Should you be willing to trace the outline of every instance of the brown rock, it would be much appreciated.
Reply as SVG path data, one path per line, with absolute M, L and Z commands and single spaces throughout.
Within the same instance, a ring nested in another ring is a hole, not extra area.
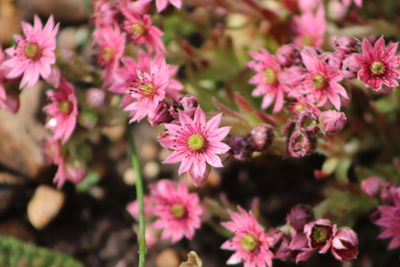
M 64 202 L 64 197 L 63 193 L 57 190 L 47 186 L 41 184 L 36 190 L 33 197 L 30 201 L 27 208 L 28 218 L 31 223 L 35 228 L 40 230 L 47 226 L 50 222 L 58 213 L 62 207 Z

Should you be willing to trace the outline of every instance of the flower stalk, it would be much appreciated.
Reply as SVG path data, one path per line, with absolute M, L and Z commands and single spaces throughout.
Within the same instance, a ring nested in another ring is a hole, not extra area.
M 130 149 L 131 159 L 131 163 L 133 168 L 135 172 L 135 180 L 137 200 L 139 205 L 139 233 L 138 237 L 139 249 L 139 256 L 138 267 L 144 267 L 145 265 L 146 248 L 145 231 L 145 226 L 144 203 L 143 184 L 139 158 L 136 148 L 133 135 L 132 126 L 128 124 L 127 127 L 127 135 Z

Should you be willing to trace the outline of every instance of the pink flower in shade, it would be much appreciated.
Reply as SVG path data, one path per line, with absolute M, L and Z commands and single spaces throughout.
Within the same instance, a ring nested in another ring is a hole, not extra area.
M 151 17 L 148 15 L 139 16 L 135 14 L 127 8 L 121 7 L 121 11 L 126 19 L 123 25 L 123 27 L 129 38 L 135 42 L 138 45 L 144 44 L 146 47 L 149 53 L 153 53 L 155 51 L 160 52 L 164 52 L 165 48 L 163 43 L 161 39 L 163 32 L 153 25 L 152 22 Z
M 44 112 L 48 114 L 48 119 L 46 124 L 46 128 L 50 129 L 54 134 L 52 138 L 54 140 L 60 140 L 64 143 L 69 139 L 73 132 L 75 128 L 78 114 L 78 108 L 77 99 L 75 95 L 75 90 L 74 86 L 63 78 L 62 77 L 58 90 L 54 91 L 47 91 L 47 97 L 52 102 L 43 108 Z
M 93 33 L 94 42 L 98 47 L 98 53 L 97 58 L 100 66 L 110 70 L 114 70 L 118 65 L 119 61 L 122 56 L 124 52 L 125 46 L 125 34 L 121 32 L 117 25 L 107 26 L 99 28 Z
M 129 103 L 124 110 L 131 112 L 131 122 L 143 119 L 147 116 L 153 117 L 155 111 L 160 103 L 164 100 L 166 96 L 175 96 L 180 94 L 175 91 L 182 89 L 182 85 L 178 82 L 172 79 L 171 76 L 176 72 L 175 68 L 166 64 L 165 59 L 162 55 L 157 55 L 154 59 L 147 61 L 139 61 L 139 64 L 131 60 L 127 59 L 123 60 L 125 67 L 120 74 L 121 79 L 119 85 L 114 85 L 114 90 L 119 90 L 124 83 L 128 89 L 128 98 L 123 101 L 123 104 Z
M 364 193 L 371 197 L 377 197 L 379 194 L 381 190 L 381 189 L 385 182 L 379 177 L 375 176 L 372 176 L 365 179 L 361 182 L 361 187 Z
M 293 28 L 296 34 L 294 41 L 294 43 L 298 45 L 311 46 L 318 48 L 320 48 L 322 44 L 326 27 L 325 13 L 323 6 L 320 6 L 314 15 L 312 12 L 306 12 L 299 16 L 295 16 L 293 19 Z
M 256 75 L 251 78 L 250 83 L 258 86 L 255 89 L 252 93 L 252 96 L 262 96 L 263 94 L 262 108 L 267 109 L 275 100 L 273 111 L 276 112 L 280 111 L 283 107 L 285 86 L 280 80 L 279 76 L 282 70 L 280 65 L 274 56 L 264 49 L 262 49 L 260 53 L 250 52 L 250 55 L 253 57 L 254 61 L 249 62 L 248 66 L 257 72 Z
M 336 235 L 337 229 L 337 225 L 333 224 L 328 220 L 324 219 L 320 219 L 309 223 L 304 226 L 304 232 L 307 238 L 308 242 L 308 247 L 317 250 L 322 254 L 327 252 L 331 246 L 333 237 Z
M 59 25 L 54 26 L 54 21 L 51 15 L 44 28 L 39 18 L 35 16 L 33 26 L 22 21 L 22 27 L 25 37 L 18 35 L 15 37 L 16 41 L 16 47 L 12 47 L 6 50 L 6 52 L 11 58 L 5 61 L 4 65 L 9 71 L 7 74 L 7 78 L 16 78 L 23 74 L 22 80 L 19 87 L 21 88 L 27 85 L 32 86 L 38 81 L 39 77 L 47 78 L 51 72 L 51 65 L 55 63 L 56 60 L 54 52 L 56 46 L 56 42 L 55 38 L 58 31 Z
M 340 229 L 339 229 L 332 241 L 332 246 L 331 251 L 332 253 L 335 258 L 341 261 L 348 261 L 356 258 L 358 254 L 358 239 L 357 235 L 353 230 L 346 228 L 342 228 Z
M 226 228 L 234 234 L 234 237 L 222 244 L 221 248 L 223 249 L 235 251 L 235 253 L 228 259 L 227 264 L 236 264 L 243 262 L 245 267 L 265 267 L 266 263 L 270 267 L 272 266 L 272 260 L 274 255 L 270 248 L 272 244 L 270 238 L 268 238 L 262 227 L 258 223 L 256 219 L 253 215 L 238 207 L 238 213 L 229 211 L 232 221 L 220 223 Z
M 292 257 L 294 258 L 296 263 L 307 260 L 316 253 L 316 249 L 308 246 L 308 240 L 306 235 L 302 233 L 298 233 L 294 230 L 292 230 L 291 233 L 291 239 L 289 244 L 289 248 L 291 252 Z
M 173 243 L 177 242 L 183 238 L 184 236 L 189 239 L 193 238 L 196 229 L 200 228 L 201 222 L 200 216 L 203 214 L 203 210 L 199 203 L 199 197 L 195 194 L 190 194 L 186 185 L 182 182 L 179 183 L 177 187 L 169 180 L 164 179 L 157 182 L 157 183 L 150 185 L 151 195 L 154 199 L 156 203 L 152 211 L 153 214 L 159 218 L 154 222 L 153 227 L 155 229 L 161 229 L 162 233 L 161 238 L 164 239 L 171 238 Z
M 181 0 L 156 0 L 156 3 L 157 11 L 160 12 L 165 9 L 168 4 L 169 3 L 170 3 L 177 8 L 180 8 L 182 4 Z
M 392 43 L 385 47 L 385 42 L 382 36 L 375 42 L 374 47 L 367 38 L 362 41 L 362 55 L 356 55 L 356 59 L 361 66 L 361 68 L 358 72 L 358 79 L 363 82 L 374 90 L 380 90 L 384 84 L 389 87 L 396 87 L 400 84 L 395 80 L 400 78 L 400 71 L 398 68 L 400 62 L 399 58 L 396 54 L 398 43 Z
M 126 93 L 127 88 L 131 87 L 132 78 L 136 76 L 138 71 L 148 73 L 153 73 L 166 64 L 166 68 L 162 67 L 162 69 L 166 69 L 166 73 L 168 76 L 168 80 L 166 88 L 166 96 L 170 98 L 179 98 L 180 94 L 179 91 L 183 90 L 183 85 L 179 82 L 173 78 L 176 74 L 178 70 L 177 66 L 167 64 L 163 55 L 158 54 L 152 59 L 149 54 L 141 50 L 137 53 L 137 59 L 136 61 L 131 58 L 127 57 L 122 59 L 123 66 L 119 68 L 113 72 L 113 80 L 109 89 L 111 92 L 116 93 L 122 94 Z
M 193 183 L 197 186 L 201 185 L 207 178 L 207 163 L 215 168 L 223 167 L 221 159 L 216 155 L 226 153 L 230 147 L 221 141 L 229 134 L 230 127 L 224 127 L 218 128 L 221 120 L 222 114 L 218 114 L 206 122 L 206 116 L 199 106 L 195 112 L 193 121 L 186 112 L 179 111 L 179 124 L 163 124 L 168 131 L 159 138 L 161 145 L 169 149 L 174 150 L 172 154 L 168 156 L 164 163 L 181 163 L 178 171 L 179 175 L 187 171 Z
M 341 103 L 340 96 L 347 99 L 348 97 L 346 91 L 339 83 L 343 78 L 340 73 L 334 71 L 326 64 L 319 59 L 314 49 L 310 47 L 305 47 L 301 53 L 302 58 L 305 66 L 308 72 L 305 75 L 304 81 L 302 82 L 302 86 L 306 93 L 309 93 L 316 101 L 318 106 L 322 106 L 329 100 L 336 109 L 340 111 Z
M 354 3 L 359 7 L 361 7 L 363 3 L 363 1 L 361 0 L 354 0 Z M 350 6 L 350 5 L 352 1 L 353 0 L 343 0 L 343 4 L 346 6 Z
M 387 206 L 378 206 L 379 218 L 373 222 L 382 227 L 382 231 L 378 237 L 381 238 L 390 238 L 392 239 L 389 244 L 388 249 L 395 249 L 400 247 L 400 193 L 394 199 L 393 205 Z

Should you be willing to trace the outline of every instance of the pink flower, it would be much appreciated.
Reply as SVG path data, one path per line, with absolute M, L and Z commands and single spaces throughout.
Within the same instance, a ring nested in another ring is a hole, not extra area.
M 168 4 L 169 3 L 170 3 L 177 8 L 180 8 L 182 4 L 181 0 L 156 0 L 156 3 L 157 11 L 160 12 L 165 9 Z
M 161 39 L 163 32 L 153 25 L 152 22 L 151 17 L 148 15 L 139 16 L 134 14 L 133 12 L 126 8 L 122 7 L 121 10 L 126 19 L 124 23 L 123 22 L 123 27 L 129 38 L 134 41 L 138 45 L 145 44 L 146 47 L 149 53 L 153 53 L 155 51 L 160 52 L 164 52 L 165 48 L 163 43 Z
M 365 179 L 361 182 L 361 187 L 364 193 L 371 197 L 377 197 L 379 194 L 383 185 L 384 185 L 384 181 L 379 177 L 373 176 Z
M 322 0 L 298 0 L 298 4 L 301 11 L 304 12 L 308 12 L 312 11 L 322 3 Z
M 188 189 L 182 181 L 176 188 L 171 181 L 165 179 L 157 182 L 157 183 L 150 185 L 151 195 L 154 199 L 156 203 L 152 211 L 153 214 L 159 217 L 153 224 L 153 229 L 162 229 L 162 233 L 161 238 L 164 239 L 171 238 L 172 242 L 176 242 L 183 238 L 184 236 L 189 239 L 193 238 L 196 229 L 200 228 L 201 222 L 200 216 L 203 214 L 203 210 L 199 203 L 199 197 L 195 194 L 189 194 Z
M 75 128 L 78 114 L 78 108 L 77 99 L 75 95 L 75 90 L 74 86 L 63 78 L 62 77 L 59 87 L 57 91 L 48 91 L 47 93 L 48 99 L 52 102 L 43 108 L 44 112 L 47 113 L 48 117 L 46 125 L 46 128 L 50 129 L 54 134 L 52 138 L 54 140 L 60 140 L 64 143 L 69 139 L 73 132 Z
M 149 54 L 141 50 L 137 53 L 137 60 L 127 57 L 122 58 L 123 66 L 113 72 L 113 80 L 109 89 L 112 92 L 122 94 L 126 93 L 127 88 L 131 86 L 132 81 L 132 77 L 136 76 L 138 71 L 148 73 L 152 73 L 162 66 L 166 66 L 166 70 L 168 77 L 168 82 L 166 88 L 166 96 L 172 98 L 176 98 L 180 97 L 179 91 L 183 90 L 183 85 L 179 82 L 173 78 L 176 74 L 178 70 L 177 66 L 166 64 L 164 56 L 162 54 L 158 54 L 152 59 Z M 164 67 L 161 68 L 165 69 Z
M 333 133 L 341 131 L 344 127 L 346 123 L 347 119 L 345 114 L 341 112 L 338 112 L 334 110 L 329 110 L 321 113 L 319 117 L 320 127 L 323 133 L 327 135 L 333 134 Z
M 334 257 L 339 260 L 342 261 L 346 261 L 351 260 L 356 258 L 358 254 L 358 240 L 357 235 L 353 230 L 346 228 L 343 228 L 339 229 L 332 241 L 332 246 L 331 251 Z
M 227 265 L 236 264 L 243 262 L 245 267 L 265 267 L 266 263 L 270 267 L 272 266 L 272 260 L 274 256 L 270 248 L 271 244 L 263 228 L 258 223 L 256 219 L 253 215 L 238 207 L 239 213 L 228 211 L 231 217 L 231 221 L 222 223 L 222 225 L 234 234 L 234 237 L 222 244 L 221 248 L 223 249 L 236 251 L 228 260 Z
M 51 15 L 44 28 L 39 18 L 35 16 L 33 26 L 25 22 L 22 22 L 22 27 L 25 37 L 18 35 L 15 37 L 16 41 L 16 47 L 12 47 L 6 50 L 6 52 L 11 58 L 5 61 L 4 65 L 9 71 L 6 78 L 15 78 L 23 74 L 23 77 L 19 88 L 26 86 L 33 86 L 38 80 L 40 76 L 46 79 L 51 74 L 51 65 L 55 63 L 56 60 L 54 52 L 56 46 L 56 42 L 55 38 L 58 31 L 59 25 L 54 26 L 54 21 Z
M 389 206 L 378 206 L 379 218 L 373 222 L 382 227 L 382 231 L 378 238 L 390 238 L 392 239 L 387 249 L 395 249 L 400 247 L 400 193 L 394 199 L 394 204 Z
M 92 16 L 93 16 L 93 24 L 97 27 L 105 27 L 111 25 L 112 25 L 117 22 L 118 13 L 117 12 L 116 6 L 116 2 L 111 1 L 107 0 L 92 0 L 93 5 L 94 9 Z
M 332 240 L 336 233 L 337 229 L 336 225 L 331 223 L 329 220 L 324 219 L 320 219 L 309 223 L 304 226 L 304 232 L 307 238 L 308 242 L 308 247 L 313 249 L 317 249 L 321 254 L 326 253 L 332 245 Z
M 263 95 L 262 108 L 266 109 L 275 101 L 273 112 L 277 112 L 281 110 L 283 106 L 284 100 L 284 92 L 286 87 L 280 80 L 279 76 L 282 70 L 280 65 L 276 59 L 269 52 L 262 48 L 261 53 L 250 52 L 250 55 L 253 57 L 254 61 L 249 62 L 248 66 L 257 72 L 256 75 L 251 78 L 250 83 L 258 86 L 255 89 L 252 93 L 252 96 L 259 96 Z
M 304 13 L 300 16 L 295 16 L 293 19 L 293 28 L 296 34 L 294 41 L 294 43 L 298 45 L 311 46 L 318 48 L 320 48 L 322 44 L 325 31 L 326 27 L 326 23 L 324 9 L 321 5 L 315 13 L 309 12 Z
M 396 87 L 399 85 L 396 79 L 400 78 L 400 70 L 397 69 L 400 64 L 399 58 L 396 54 L 398 43 L 392 43 L 385 47 L 385 42 L 382 36 L 375 42 L 374 47 L 367 38 L 362 41 L 362 55 L 356 55 L 356 59 L 361 66 L 361 68 L 358 72 L 358 79 L 363 82 L 374 90 L 380 90 L 384 84 L 389 87 Z
M 319 59 L 314 49 L 310 47 L 305 47 L 301 53 L 302 58 L 308 72 L 305 76 L 304 80 L 302 85 L 307 93 L 311 94 L 312 97 L 318 102 L 317 106 L 322 106 L 329 100 L 337 110 L 340 110 L 341 105 L 340 96 L 347 99 L 348 97 L 346 91 L 339 83 L 343 78 L 340 73 L 334 71 L 326 64 Z
M 124 110 L 131 112 L 131 122 L 143 119 L 147 116 L 153 117 L 158 105 L 164 100 L 166 96 L 175 97 L 179 95 L 179 93 L 175 91 L 182 89 L 182 85 L 170 77 L 176 73 L 177 68 L 166 64 L 165 59 L 162 55 L 158 55 L 153 59 L 150 60 L 144 52 L 139 55 L 139 62 L 136 62 L 130 59 L 124 59 L 123 61 L 125 66 L 120 72 L 119 82 L 113 85 L 113 90 L 117 91 L 125 88 L 129 89 L 127 101 L 131 103 L 126 106 Z
M 207 163 L 215 168 L 223 167 L 221 159 L 216 155 L 226 153 L 230 147 L 221 141 L 229 134 L 230 127 L 224 127 L 218 128 L 221 120 L 222 114 L 216 115 L 207 122 L 204 113 L 199 106 L 195 112 L 193 121 L 185 112 L 179 111 L 179 124 L 163 124 L 167 131 L 163 136 L 159 138 L 161 145 L 169 149 L 174 150 L 172 154 L 168 156 L 164 163 L 181 163 L 178 172 L 180 176 L 183 172 L 188 172 L 194 184 L 198 186 L 204 182 L 207 178 Z
M 94 43 L 98 46 L 98 53 L 97 57 L 99 65 L 106 68 L 111 70 L 115 69 L 118 65 L 119 61 L 122 56 L 124 52 L 125 46 L 125 34 L 121 32 L 117 25 L 113 25 L 102 27 L 97 29 L 93 34 Z

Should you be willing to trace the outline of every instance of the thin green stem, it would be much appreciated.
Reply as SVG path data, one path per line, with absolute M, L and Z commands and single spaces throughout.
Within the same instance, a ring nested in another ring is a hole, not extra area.
M 138 237 L 139 249 L 139 262 L 138 267 L 145 267 L 146 246 L 145 237 L 145 225 L 144 208 L 143 185 L 141 170 L 140 166 L 139 157 L 136 148 L 133 135 L 132 126 L 128 124 L 127 127 L 127 135 L 129 143 L 131 155 L 131 162 L 135 172 L 135 182 L 137 198 L 139 206 L 139 233 Z

